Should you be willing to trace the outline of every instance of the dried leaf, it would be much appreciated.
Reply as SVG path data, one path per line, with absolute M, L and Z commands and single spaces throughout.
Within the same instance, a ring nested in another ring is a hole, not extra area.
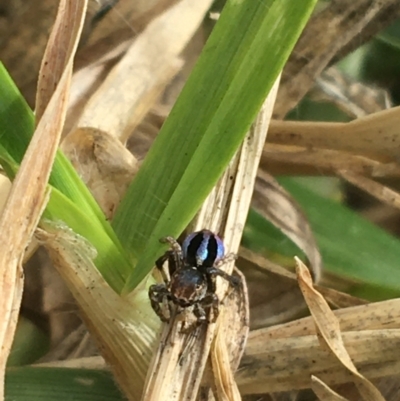
M 270 338 L 264 331 L 265 335 L 256 342 L 250 334 L 244 357 L 235 377 L 242 395 L 297 390 L 311 387 L 311 375 L 317 376 L 329 385 L 354 382 L 354 375 L 344 368 L 330 352 L 322 348 L 319 340 L 316 335 L 309 335 L 285 338 Z M 356 365 L 370 378 L 378 378 L 400 374 L 400 362 L 397 354 L 392 351 L 400 346 L 400 329 L 367 330 L 343 332 L 344 343 Z M 277 332 L 286 325 L 275 326 Z
M 52 223 L 47 221 L 42 223 L 44 230 L 38 230 L 35 235 L 48 251 L 54 264 L 76 300 L 81 309 L 83 318 L 87 326 L 101 345 L 102 354 L 112 368 L 116 379 L 126 395 L 132 399 L 139 399 L 142 391 L 146 370 L 152 355 L 152 347 L 155 341 L 154 333 L 158 325 L 157 317 L 150 310 L 148 299 L 143 293 L 125 298 L 120 297 L 103 279 L 93 262 L 97 252 L 86 239 L 76 234 L 62 223 Z
M 193 35 L 211 4 L 211 0 L 204 0 L 196 2 L 183 1 L 170 8 L 147 26 L 143 33 L 139 35 L 122 59 L 113 69 L 87 104 L 77 126 L 83 127 L 87 126 L 94 127 L 120 138 L 124 142 L 154 104 L 156 99 L 167 84 L 182 66 L 179 55 Z M 116 92 L 115 88 L 121 88 Z
M 284 70 L 276 106 L 274 110 L 274 116 L 280 119 L 284 117 L 289 110 L 293 109 L 313 85 L 316 79 L 327 65 L 334 60 L 337 61 L 350 51 L 359 46 L 400 15 L 397 0 L 378 1 L 370 0 L 357 0 L 350 2 L 343 0 L 337 0 L 329 3 L 325 9 L 312 17 L 302 34 Z M 364 37 L 363 30 L 368 26 L 368 33 Z
M 378 112 L 352 121 L 348 123 L 320 123 L 280 121 L 272 121 L 268 135 L 268 141 L 271 143 L 307 147 L 312 149 L 318 148 L 343 151 L 371 158 L 374 160 L 382 162 L 396 162 L 400 143 L 400 136 L 397 128 L 400 120 L 400 107 L 395 107 L 390 109 Z
M 400 306 L 400 299 L 395 299 L 386 301 L 340 309 L 333 312 L 339 320 L 342 331 L 360 331 L 384 329 L 396 329 L 400 328 L 400 313 L 398 309 Z M 288 323 L 268 328 L 251 331 L 246 351 L 256 350 L 267 339 L 278 339 L 311 335 L 316 335 L 315 325 L 311 317 L 307 317 Z
M 66 113 L 69 86 L 72 73 L 72 61 L 83 23 L 86 5 L 86 1 L 79 1 L 81 14 L 64 14 L 66 0 L 61 2 L 60 11 L 64 19 L 58 18 L 51 35 L 57 36 L 58 31 L 70 23 L 78 27 L 73 31 L 71 42 L 76 42 L 71 47 L 59 83 L 44 112 L 25 155 L 12 187 L 8 200 L 0 221 L 1 233 L 1 258 L 0 265 L 4 270 L 0 290 L 2 302 L 0 306 L 0 315 L 4 317 L 0 332 L 1 353 L 0 358 L 0 373 L 3 383 L 5 365 L 12 342 L 22 294 L 22 280 L 21 263 L 24 251 L 31 237 L 41 215 L 47 203 L 46 188 L 53 162 L 59 142 Z M 0 389 L 0 399 L 3 399 L 3 385 Z
M 134 157 L 122 144 L 118 139 L 104 132 L 91 128 L 79 128 L 69 134 L 62 144 L 62 149 L 73 165 L 84 182 L 90 189 L 93 195 L 101 207 L 107 218 L 111 219 L 115 210 L 118 205 L 128 186 L 138 169 L 138 162 Z
M 328 386 L 315 376 L 312 376 L 311 381 L 312 379 L 312 388 L 313 390 L 321 401 L 348 401 L 347 399 L 341 396 L 328 387 Z
M 83 26 L 82 16 L 85 16 L 87 5 L 87 1 L 80 2 L 78 1 L 60 1 L 55 23 L 47 44 L 44 56 L 43 57 L 39 74 L 38 87 L 36 97 L 36 122 L 39 122 L 63 74 L 68 62 L 70 62 L 71 56 L 75 54 Z
M 184 358 L 179 357 L 188 341 L 187 335 L 178 334 L 171 343 L 169 334 L 177 322 L 171 321 L 171 328 L 166 327 L 162 334 L 159 348 L 150 368 L 143 400 L 152 400 L 177 399 L 194 400 L 197 396 L 210 351 L 212 355 L 211 362 L 212 370 L 216 369 L 217 378 L 209 371 L 206 379 L 219 380 L 211 387 L 219 389 L 214 395 L 219 398 L 229 393 L 237 399 L 239 397 L 233 377 L 232 366 L 227 358 L 227 354 L 224 343 L 235 341 L 243 344 L 247 336 L 247 331 L 244 327 L 239 333 L 230 332 L 222 336 L 218 335 L 213 343 L 216 328 L 214 324 L 209 324 L 207 328 L 200 328 L 196 333 L 196 339 L 190 344 L 191 354 L 186 352 Z M 208 197 L 197 217 L 192 229 L 197 230 L 206 227 L 216 232 L 222 232 L 226 248 L 233 252 L 238 249 L 252 194 L 255 176 L 258 168 L 258 162 L 265 139 L 266 129 L 270 119 L 278 85 L 277 80 L 251 130 L 245 139 L 241 149 L 233 160 L 217 186 Z M 217 296 L 221 299 L 225 298 L 227 283 L 217 279 Z M 218 319 L 217 327 L 228 327 L 227 317 L 223 308 Z M 208 399 L 208 385 L 200 389 L 203 399 Z M 224 270 L 230 273 L 234 263 L 224 264 Z M 241 351 L 233 360 L 233 368 L 237 364 Z M 247 296 L 244 292 L 241 298 L 247 301 Z M 241 291 L 246 291 L 245 282 Z M 241 320 L 240 316 L 235 319 Z
M 339 322 L 322 296 L 313 288 L 311 278 L 305 265 L 297 258 L 297 271 L 299 284 L 311 313 L 315 321 L 320 338 L 323 344 L 329 348 L 330 350 L 351 374 L 354 382 L 363 398 L 368 401 L 385 401 L 377 388 L 360 373 L 355 366 L 344 344 Z
M 338 173 L 340 176 L 352 184 L 363 190 L 376 198 L 390 206 L 400 209 L 400 194 L 393 190 L 373 180 L 355 173 L 351 171 L 345 170 L 339 170 Z
M 218 400 L 240 400 L 241 398 L 232 373 L 236 371 L 245 349 L 249 328 L 249 306 L 248 295 L 246 289 L 242 290 L 231 290 L 225 298 L 224 301 L 223 317 L 218 320 L 217 332 L 211 347 L 212 352 L 210 353 L 211 369 L 215 386 L 215 398 Z M 235 273 L 240 275 L 242 282 L 245 282 L 245 276 L 235 269 Z M 201 393 L 206 393 L 205 387 Z M 208 384 L 212 384 L 209 380 Z
M 285 189 L 279 185 L 275 179 L 264 171 L 259 171 L 257 177 L 254 196 L 252 204 L 255 209 L 279 229 L 304 251 L 308 258 L 312 269 L 314 281 L 319 281 L 322 267 L 322 259 L 316 242 L 310 226 L 299 205 Z
M 400 177 L 400 166 L 395 162 L 383 163 L 364 156 L 354 155 L 343 151 L 329 150 L 310 147 L 303 147 L 279 145 L 267 143 L 264 150 L 261 162 L 261 168 L 275 175 L 290 175 L 295 173 L 297 175 L 332 175 L 336 174 L 337 170 L 344 169 L 349 170 L 355 173 L 373 177 Z
M 330 385 L 352 381 L 352 376 L 346 372 L 329 352 L 322 350 L 316 335 L 316 328 L 312 316 L 302 319 L 250 332 L 244 357 L 236 376 L 242 394 L 284 391 L 311 387 L 310 377 L 315 374 Z M 400 362 L 397 356 L 391 350 L 396 349 L 400 334 L 400 299 L 395 299 L 382 302 L 341 309 L 333 312 L 339 322 L 346 347 L 349 351 L 355 364 L 369 377 L 374 378 L 397 374 L 400 369 Z

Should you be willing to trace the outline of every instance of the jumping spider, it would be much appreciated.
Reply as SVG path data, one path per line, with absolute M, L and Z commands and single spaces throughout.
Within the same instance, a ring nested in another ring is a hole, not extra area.
M 217 318 L 219 311 L 219 300 L 216 294 L 215 276 L 219 276 L 225 279 L 233 286 L 239 286 L 240 279 L 226 273 L 218 268 L 223 264 L 236 259 L 236 255 L 232 254 L 225 255 L 224 244 L 219 237 L 208 230 L 202 230 L 188 235 L 181 245 L 172 237 L 161 238 L 160 242 L 168 243 L 171 249 L 156 261 L 156 266 L 163 274 L 164 283 L 153 285 L 149 288 L 149 296 L 152 307 L 162 321 L 168 322 L 172 312 L 173 305 L 178 306 L 178 311 L 192 306 L 198 325 L 207 321 L 205 308 L 213 308 L 213 322 Z M 169 316 L 166 315 L 162 305 L 166 300 L 169 306 Z M 169 265 L 169 274 L 165 274 L 163 267 L 167 260 Z

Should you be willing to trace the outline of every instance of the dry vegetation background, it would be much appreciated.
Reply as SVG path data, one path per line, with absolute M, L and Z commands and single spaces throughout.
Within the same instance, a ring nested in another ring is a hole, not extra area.
M 400 6 L 396 0 L 337 0 L 319 4 L 296 46 L 282 74 L 266 144 L 263 148 L 251 206 L 285 232 L 306 254 L 315 277 L 320 279 L 321 257 L 307 219 L 290 196 L 269 174 L 339 176 L 350 185 L 348 195 L 357 199 L 365 216 L 393 233 L 398 234 L 400 195 L 393 188 L 397 188 L 400 169 L 398 162 L 400 109 L 391 106 L 388 87 L 368 86 L 344 76 L 335 64 L 400 17 Z M 115 5 L 106 0 L 91 0 L 89 6 L 82 37 L 75 60 L 71 91 L 61 146 L 93 193 L 106 215 L 110 218 L 170 110 L 203 46 L 206 38 L 214 22 L 207 11 L 212 1 L 199 1 L 195 7 L 182 7 L 173 13 L 170 7 L 181 2 L 166 0 L 120 0 Z M 338 291 L 347 289 L 351 283 L 324 274 L 317 293 L 302 262 L 297 263 L 297 276 L 249 249 L 241 248 L 238 266 L 246 276 L 250 301 L 250 331 L 246 346 L 236 338 L 244 354 L 234 379 L 243 398 L 250 400 L 274 400 L 315 399 L 311 386 L 320 400 L 339 400 L 338 392 L 350 400 L 400 400 L 400 304 L 398 299 L 371 304 Z M 26 350 L 26 363 L 106 369 L 105 364 L 90 334 L 82 323 L 75 301 L 43 250 L 33 246 L 25 265 L 25 284 L 18 335 L 25 338 L 33 333 L 38 350 Z M 44 50 L 57 12 L 58 0 L 0 0 L 0 58 L 31 106 L 35 107 L 37 79 Z M 315 100 L 333 103 L 353 121 L 345 123 L 284 121 L 284 117 L 299 104 L 307 93 Z M 110 6 L 114 7 L 100 19 L 98 14 Z M 2 194 L 6 196 L 9 184 L 4 180 Z M 236 399 L 240 395 L 233 392 L 228 399 Z M 312 316 L 307 318 L 307 304 Z M 337 311 L 331 313 L 328 304 Z

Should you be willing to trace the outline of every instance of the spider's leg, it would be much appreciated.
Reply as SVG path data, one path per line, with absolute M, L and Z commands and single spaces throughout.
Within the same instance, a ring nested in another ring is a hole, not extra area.
M 218 296 L 214 293 L 209 293 L 202 299 L 201 303 L 203 307 L 211 307 L 213 315 L 211 320 L 209 321 L 214 323 L 218 317 L 219 315 L 219 304 L 220 304 Z
M 170 294 L 165 284 L 157 284 L 149 287 L 149 297 L 151 305 L 156 314 L 159 316 L 161 321 L 169 323 L 170 317 L 165 316 L 165 312 L 161 305 L 162 305 L 165 299 L 169 302 Z
M 238 255 L 233 253 L 229 253 L 217 261 L 216 262 L 214 265 L 215 268 L 219 268 L 223 265 L 230 262 L 235 261 L 238 257 Z
M 173 237 L 169 236 L 167 237 L 161 238 L 160 241 L 162 243 L 168 243 L 170 246 L 170 252 L 169 256 L 172 256 L 174 260 L 175 268 L 176 269 L 180 269 L 183 265 L 183 254 L 181 246 Z
M 170 278 L 173 271 L 171 271 L 171 267 L 169 263 L 170 259 L 170 258 L 173 254 L 174 253 L 170 250 L 166 252 L 159 258 L 157 260 L 155 263 L 157 268 L 160 272 L 164 281 L 167 286 L 171 279 Z M 166 269 L 165 265 L 165 262 L 167 262 L 168 260 L 168 266 Z
M 209 275 L 215 276 L 219 276 L 223 278 L 229 282 L 233 287 L 237 287 L 241 284 L 241 280 L 239 277 L 231 275 L 227 273 L 216 267 L 210 267 L 206 269 L 206 273 Z
M 188 322 L 183 322 L 183 324 L 181 330 L 180 330 L 182 334 L 189 334 L 191 333 L 198 327 L 202 324 L 206 322 L 207 322 L 206 312 L 203 307 L 201 303 L 195 303 L 193 306 L 193 313 L 196 318 L 196 321 L 188 325 L 185 324 Z

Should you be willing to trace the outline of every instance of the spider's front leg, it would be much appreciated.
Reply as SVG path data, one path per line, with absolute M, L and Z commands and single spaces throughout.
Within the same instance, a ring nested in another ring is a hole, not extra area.
M 173 269 L 174 271 L 182 267 L 184 263 L 183 260 L 183 254 L 181 246 L 177 241 L 177 240 L 170 236 L 159 239 L 161 243 L 168 243 L 170 247 L 170 251 L 169 251 L 163 256 L 167 255 L 167 259 L 173 258 L 174 264 Z M 172 270 L 171 275 L 173 272 Z
M 169 323 L 170 319 L 170 312 L 168 317 L 166 316 L 165 311 L 162 305 L 164 305 L 164 301 L 166 301 L 169 307 L 170 296 L 170 292 L 165 284 L 156 284 L 149 287 L 149 297 L 151 305 L 156 314 L 159 316 L 160 320 L 164 322 Z
M 173 252 L 170 250 L 166 252 L 159 258 L 158 258 L 155 264 L 157 268 L 160 272 L 163 280 L 166 285 L 168 285 L 171 279 L 171 275 L 172 275 L 176 268 L 170 264 L 171 257 L 173 256 Z M 166 270 L 165 265 L 165 264 L 168 260 L 168 266 Z

